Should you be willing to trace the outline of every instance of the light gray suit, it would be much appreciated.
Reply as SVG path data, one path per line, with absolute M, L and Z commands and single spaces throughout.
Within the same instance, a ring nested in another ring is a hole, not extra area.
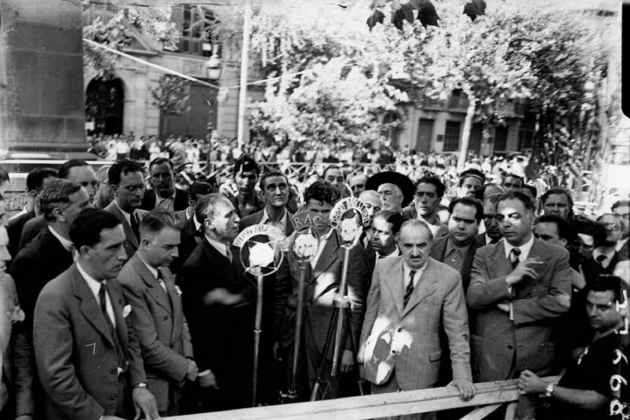
M 125 235 L 125 239 L 124 246 L 128 258 L 131 258 L 133 256 L 139 245 L 139 240 L 134 233 L 130 225 L 126 220 L 123 213 L 116 204 L 114 199 L 106 208 L 102 209 L 115 215 L 122 223 Z M 138 217 L 138 224 L 142 219 L 148 212 L 147 210 L 136 209 L 136 213 Z
M 125 265 L 118 276 L 118 281 L 126 291 L 128 300 L 133 308 L 130 318 L 140 342 L 147 380 L 148 388 L 154 395 L 158 404 L 158 410 L 162 413 L 175 414 L 170 409 L 177 407 L 189 363 L 193 356 L 192 346 L 187 324 L 182 311 L 181 298 L 176 291 L 172 275 L 166 267 L 159 269 L 167 290 L 164 291 L 157 280 L 138 256 L 134 255 Z
M 457 271 L 430 257 L 406 307 L 404 303 L 403 257 L 381 259 L 374 271 L 361 338 L 359 361 L 364 363 L 366 380 L 377 386 L 386 384 L 394 374 L 400 390 L 426 389 L 436 385 L 442 356 L 439 335 L 442 324 L 448 338 L 453 378 L 472 380 L 470 361 L 468 319 L 461 277 Z

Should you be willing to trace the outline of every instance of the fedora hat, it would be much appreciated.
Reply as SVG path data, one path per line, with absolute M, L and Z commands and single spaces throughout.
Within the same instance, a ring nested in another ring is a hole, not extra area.
M 403 208 L 410 204 L 413 199 L 415 191 L 415 187 L 412 181 L 406 176 L 400 173 L 392 171 L 387 171 L 385 172 L 381 172 L 374 175 L 369 178 L 366 183 L 366 190 L 372 190 L 377 191 L 380 185 L 388 183 L 396 185 L 401 189 L 403 196 L 402 206 Z

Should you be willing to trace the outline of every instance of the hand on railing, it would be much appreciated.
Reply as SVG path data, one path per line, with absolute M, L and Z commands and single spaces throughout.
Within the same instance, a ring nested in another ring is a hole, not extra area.
M 455 379 L 449 383 L 447 387 L 454 387 L 458 389 L 460 397 L 463 401 L 467 401 L 474 397 L 476 391 L 472 381 L 465 379 Z

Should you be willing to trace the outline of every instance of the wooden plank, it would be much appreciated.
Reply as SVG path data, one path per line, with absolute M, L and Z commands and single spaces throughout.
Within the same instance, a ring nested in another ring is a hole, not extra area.
M 515 380 L 475 384 L 477 392 L 474 398 L 466 402 L 461 400 L 455 388 L 439 388 L 373 395 L 315 402 L 311 402 L 271 406 L 184 416 L 169 417 L 172 420 L 247 420 L 251 419 L 264 420 L 313 420 L 317 419 L 326 420 L 363 420 L 381 417 L 430 412 L 454 408 L 486 405 L 516 401 L 519 396 Z
M 489 414 L 497 410 L 502 404 L 495 404 L 491 405 L 487 405 L 476 409 L 460 419 L 461 420 L 481 420 L 485 418 Z

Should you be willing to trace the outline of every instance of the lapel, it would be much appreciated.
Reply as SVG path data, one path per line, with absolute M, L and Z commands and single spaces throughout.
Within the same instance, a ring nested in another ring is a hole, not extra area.
M 172 308 L 167 295 L 159 284 L 158 281 L 135 253 L 131 260 L 134 270 L 147 287 L 147 292 L 155 301 L 172 315 Z
M 115 202 L 112 202 L 107 208 L 110 212 L 116 215 L 122 223 L 123 225 L 125 236 L 128 242 L 137 250 L 139 244 L 137 239 L 130 226 L 127 222 L 122 212 L 118 207 Z
M 85 281 L 77 269 L 76 264 L 71 267 L 70 275 L 72 283 L 72 289 L 74 294 L 80 301 L 80 310 L 88 322 L 113 346 L 114 345 L 104 318 L 98 303 L 95 297 Z M 114 298 L 111 295 L 110 298 L 113 306 L 114 302 Z M 116 309 L 114 309 L 114 313 L 116 313 Z
M 402 257 L 398 257 L 396 262 L 393 265 L 391 271 L 387 276 L 385 280 L 386 285 L 393 297 L 393 301 L 394 301 L 400 317 L 402 317 L 404 310 L 403 304 L 404 304 L 403 260 Z
M 425 268 L 414 290 L 413 291 L 408 303 L 403 312 L 403 316 L 408 313 L 425 299 L 436 291 L 436 285 L 440 276 L 438 275 L 440 274 L 434 261 L 429 257 Z
M 328 239 L 324 245 L 324 248 L 314 268 L 313 272 L 313 276 L 311 278 L 311 282 L 313 281 L 323 273 L 335 262 L 339 255 L 338 252 L 340 248 L 336 232 L 333 231 Z
M 116 321 L 116 331 L 120 345 L 123 350 L 127 349 L 128 334 L 127 329 L 126 320 L 123 316 L 123 311 L 124 305 L 123 294 L 118 283 L 115 279 L 107 280 L 109 296 L 111 301 L 115 319 Z
M 182 314 L 180 299 L 177 297 L 177 293 L 174 285 L 174 281 L 170 272 L 167 268 L 160 267 L 159 270 L 161 272 L 163 280 L 166 286 L 168 298 L 170 302 L 170 308 L 173 308 L 171 313 L 173 322 L 171 341 L 177 336 L 181 335 L 180 334 L 179 328 L 182 324 L 181 314 Z
M 443 261 L 444 260 L 447 241 L 448 236 L 444 237 L 439 237 L 434 240 L 430 252 L 430 256 L 435 259 L 439 261 Z
M 506 275 L 512 272 L 513 270 L 511 263 L 505 256 L 505 250 L 504 241 L 500 241 L 496 244 L 486 245 L 494 247 L 493 251 L 490 257 L 490 263 L 488 266 L 489 274 L 489 278 L 495 278 Z

